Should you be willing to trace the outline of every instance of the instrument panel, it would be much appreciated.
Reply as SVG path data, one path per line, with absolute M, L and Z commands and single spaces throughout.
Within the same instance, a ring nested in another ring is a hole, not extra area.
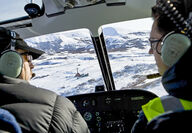
M 72 101 L 87 123 L 91 133 L 128 133 L 130 132 L 133 125 L 137 118 L 138 114 L 141 109 L 141 106 L 145 104 L 150 100 L 158 96 L 156 96 L 156 95 L 151 92 L 143 90 L 114 90 L 116 91 L 99 92 L 87 94 L 78 95 L 74 96 L 69 96 L 68 98 Z

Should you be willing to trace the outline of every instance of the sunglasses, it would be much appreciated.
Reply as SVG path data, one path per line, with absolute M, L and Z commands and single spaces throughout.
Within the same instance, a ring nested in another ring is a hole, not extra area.
M 28 61 L 28 62 L 32 62 L 33 58 L 32 55 L 31 55 L 27 52 L 23 52 L 25 53 L 18 53 L 21 55 L 25 55 Z

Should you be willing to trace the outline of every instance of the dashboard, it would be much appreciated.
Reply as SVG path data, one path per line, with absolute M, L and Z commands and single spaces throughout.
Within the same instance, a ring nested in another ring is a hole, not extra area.
M 142 105 L 143 105 L 153 98 L 157 97 L 156 95 L 151 92 L 143 90 L 117 90 L 113 91 L 109 91 L 97 92 L 93 93 L 71 96 L 67 97 L 72 101 L 87 123 L 91 133 L 128 133 L 130 132 L 133 125 L 136 120 Z

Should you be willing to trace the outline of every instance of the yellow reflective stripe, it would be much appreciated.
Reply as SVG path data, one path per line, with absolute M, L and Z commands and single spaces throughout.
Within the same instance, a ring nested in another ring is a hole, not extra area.
M 152 120 L 154 117 L 158 116 L 163 113 L 164 113 L 164 109 L 162 103 L 161 104 L 161 99 L 158 97 L 150 101 L 146 104 L 142 106 L 142 109 L 148 121 L 148 122 Z
M 180 101 L 182 104 L 184 108 L 184 110 L 192 110 L 192 101 L 188 101 L 186 100 L 180 99 Z
M 164 113 L 165 111 L 163 107 L 163 105 L 160 97 L 158 97 L 150 101 L 146 104 L 142 106 L 142 109 L 148 121 L 148 122 L 152 120 L 154 118 Z M 186 110 L 192 110 L 192 101 L 182 100 L 184 99 L 179 99 L 185 111 Z

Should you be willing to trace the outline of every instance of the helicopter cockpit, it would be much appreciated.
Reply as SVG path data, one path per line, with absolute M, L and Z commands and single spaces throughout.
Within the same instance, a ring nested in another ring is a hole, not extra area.
M 50 87 L 50 90 L 55 91 L 61 95 L 65 96 L 72 101 L 87 123 L 89 128 L 92 133 L 121 133 L 130 132 L 131 128 L 137 117 L 142 105 L 155 97 L 159 96 L 157 92 L 149 91 L 148 89 L 155 86 L 157 91 L 160 87 L 160 79 L 151 79 L 158 76 L 152 57 L 148 55 L 148 49 L 147 40 L 149 33 L 145 25 L 149 24 L 148 29 L 152 21 L 150 17 L 150 9 L 154 4 L 155 0 L 45 0 L 39 1 L 33 0 L 29 1 L 23 0 L 20 4 L 22 13 L 15 16 L 3 15 L 0 21 L 0 25 L 16 32 L 32 46 L 48 52 L 35 62 L 36 67 L 35 71 L 38 73 L 30 83 L 37 85 L 41 84 L 43 88 Z M 129 31 L 126 33 L 120 34 L 118 28 L 124 31 Z M 140 18 L 141 25 L 138 27 L 138 21 L 132 21 Z M 13 0 L 8 0 L 16 5 Z M 58 76 L 51 77 L 54 73 Z M 59 78 L 58 82 L 55 78 Z M 54 83 L 47 84 L 52 81 Z M 159 95 L 164 95 L 164 92 Z M 7 11 L 10 9 L 3 9 Z M 75 29 L 81 29 L 80 31 Z M 69 42 L 66 41 L 68 38 Z M 17 12 L 13 10 L 12 12 Z

